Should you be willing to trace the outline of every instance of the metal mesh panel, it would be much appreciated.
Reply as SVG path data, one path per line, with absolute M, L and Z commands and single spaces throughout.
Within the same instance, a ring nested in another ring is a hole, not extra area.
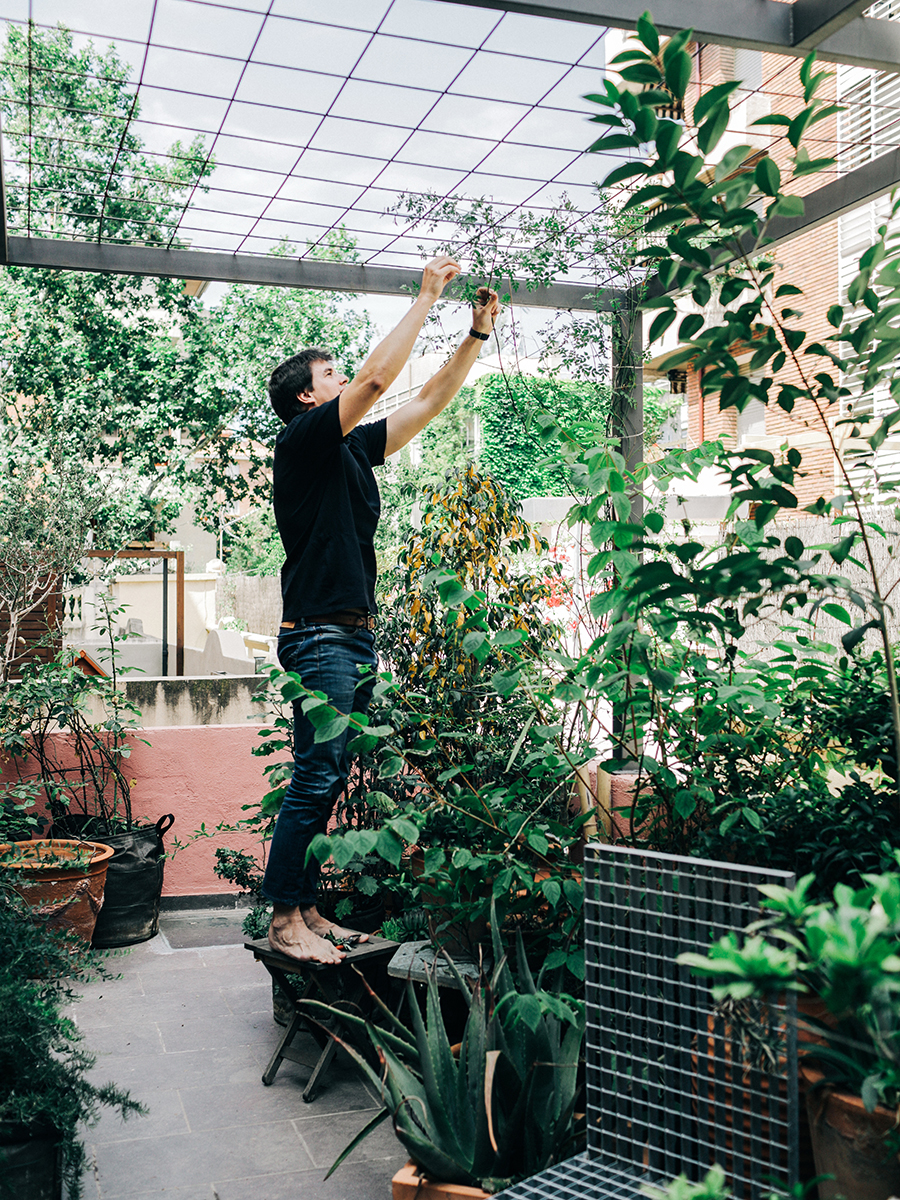
M 588 1155 L 646 1168 L 653 1176 L 667 1178 L 683 1172 L 697 1179 L 716 1161 L 724 1168 L 738 1196 L 759 1197 L 766 1183 L 796 1179 L 798 1106 L 795 996 L 779 1009 L 752 1002 L 719 1009 L 712 1003 L 709 986 L 674 961 L 684 951 L 703 952 L 723 934 L 744 928 L 760 915 L 758 886 L 766 882 L 792 886 L 794 877 L 786 873 L 596 845 L 586 855 L 586 947 Z
M 609 1160 L 589 1159 L 585 1153 L 547 1170 L 497 1195 L 494 1200 L 608 1200 L 647 1200 L 641 1186 L 653 1181 L 647 1173 L 635 1167 L 627 1167 Z

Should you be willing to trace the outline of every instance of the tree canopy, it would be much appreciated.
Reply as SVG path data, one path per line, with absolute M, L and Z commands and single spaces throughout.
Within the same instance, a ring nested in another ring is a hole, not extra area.
M 212 523 L 223 504 L 251 491 L 261 496 L 278 422 L 269 409 L 264 385 L 275 363 L 307 344 L 324 344 L 352 368 L 368 346 L 369 322 L 335 298 L 319 292 L 234 286 L 211 311 L 185 292 L 182 280 L 5 267 L 0 274 L 0 441 L 19 458 L 38 452 L 49 434 L 68 443 L 71 460 L 118 467 L 128 484 L 116 513 L 119 532 L 126 515 L 135 535 L 165 530 L 187 499 Z M 215 167 L 200 136 L 186 147 L 176 140 L 163 155 L 148 155 L 130 124 L 140 115 L 140 103 L 126 65 L 111 47 L 102 53 L 89 43 L 79 48 L 68 30 L 10 27 L 0 61 L 0 109 L 12 167 L 7 192 L 11 229 L 48 236 L 115 239 L 131 243 L 172 244 L 178 216 L 193 189 L 204 187 Z M 249 481 L 230 469 L 235 441 L 256 443 Z M 353 245 L 344 239 L 337 248 L 350 255 Z

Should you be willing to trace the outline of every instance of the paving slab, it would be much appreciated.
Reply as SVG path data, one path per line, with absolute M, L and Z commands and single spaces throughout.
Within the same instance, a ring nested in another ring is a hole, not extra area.
M 86 984 L 72 1012 L 98 1062 L 90 1074 L 95 1083 L 116 1082 L 149 1107 L 149 1116 L 124 1121 L 108 1111 L 84 1136 L 91 1170 L 85 1176 L 85 1200 L 298 1200 L 390 1200 L 390 1178 L 407 1157 L 389 1127 L 382 1126 L 325 1182 L 326 1169 L 345 1145 L 378 1111 L 379 1101 L 352 1066 L 336 1060 L 313 1104 L 304 1103 L 301 1095 L 319 1051 L 310 1037 L 307 1063 L 284 1062 L 271 1088 L 263 1086 L 260 1076 L 283 1031 L 272 1019 L 270 978 L 243 948 L 239 911 L 163 915 L 161 936 L 123 953 L 106 956 L 104 963 L 118 978 Z

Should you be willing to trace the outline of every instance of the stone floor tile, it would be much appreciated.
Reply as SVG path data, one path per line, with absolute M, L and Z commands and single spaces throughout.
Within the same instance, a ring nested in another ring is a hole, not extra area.
M 245 1121 L 251 1125 L 273 1120 L 297 1118 L 299 1130 L 308 1122 L 328 1126 L 337 1114 L 347 1116 L 359 1126 L 365 1123 L 358 1114 L 373 1109 L 369 1096 L 359 1086 L 357 1079 L 347 1072 L 332 1070 L 327 1074 L 314 1102 L 307 1104 L 302 1097 L 303 1080 L 291 1079 L 280 1071 L 273 1085 L 266 1087 L 258 1076 L 256 1086 L 227 1091 L 217 1087 L 181 1088 L 180 1096 L 191 1130 L 199 1130 L 226 1127 Z
M 126 1055 L 135 1054 L 143 1057 L 156 1054 L 163 1054 L 165 1049 L 156 1023 L 143 1020 L 137 1020 L 131 1023 L 121 1019 L 117 1024 L 100 1026 L 85 1025 L 76 1009 L 75 1019 L 76 1024 L 84 1035 L 84 1047 L 88 1052 L 98 1054 Z
M 233 1010 L 218 988 L 195 990 L 179 989 L 164 994 L 149 996 L 135 996 L 120 1004 L 111 996 L 108 1002 L 92 1005 L 77 1003 L 73 1006 L 72 1014 L 78 1025 L 84 1030 L 122 1027 L 131 1028 L 167 1020 L 228 1017 L 232 1015 Z
M 368 1109 L 355 1113 L 337 1113 L 327 1121 L 295 1118 L 294 1124 L 303 1143 L 314 1163 L 327 1170 L 356 1136 L 376 1114 L 378 1110 Z M 390 1121 L 386 1120 L 367 1136 L 346 1161 L 350 1163 L 401 1156 L 407 1157 L 391 1126 Z
M 138 1085 L 128 1089 L 131 1097 L 146 1105 L 148 1111 L 146 1116 L 129 1116 L 125 1121 L 111 1109 L 104 1109 L 100 1121 L 86 1135 L 87 1140 L 94 1144 L 151 1139 L 158 1139 L 160 1146 L 170 1136 L 190 1133 L 190 1128 L 179 1093 L 176 1089 L 168 1090 L 143 1091 Z
M 214 1017 L 198 1017 L 187 1013 L 182 1017 L 157 1022 L 166 1053 L 176 1053 L 180 1051 L 224 1049 L 241 1045 L 256 1045 L 273 1048 L 278 1039 L 273 1033 L 273 1021 L 269 1013 L 257 1013 L 226 1014 Z
M 220 989 L 219 994 L 231 1013 L 265 1012 L 272 1018 L 272 991 L 270 978 L 264 980 Z
M 272 1173 L 273 1168 L 308 1170 L 312 1164 L 291 1122 L 285 1121 L 249 1128 L 239 1126 L 226 1130 L 205 1131 L 168 1137 L 161 1142 L 150 1139 L 136 1139 L 93 1146 L 101 1200 L 116 1200 L 156 1189 L 193 1187 L 202 1188 L 214 1180 L 242 1178 Z
M 348 1163 L 341 1166 L 329 1180 L 324 1179 L 325 1172 L 320 1169 L 314 1171 L 277 1174 L 252 1178 L 225 1180 L 215 1179 L 214 1186 L 218 1200 L 318 1200 L 391 1200 L 391 1178 L 406 1160 L 404 1156 L 362 1163 Z
M 259 1047 L 243 1045 L 214 1051 L 199 1050 L 151 1056 L 103 1054 L 95 1043 L 93 1048 L 98 1061 L 89 1076 L 95 1082 L 105 1082 L 110 1078 L 126 1089 L 136 1087 L 146 1090 L 170 1089 L 174 1086 L 196 1087 L 203 1086 L 257 1086 L 269 1056 Z M 302 1067 L 297 1066 L 296 1071 L 308 1075 Z M 281 1082 L 281 1071 L 275 1084 Z

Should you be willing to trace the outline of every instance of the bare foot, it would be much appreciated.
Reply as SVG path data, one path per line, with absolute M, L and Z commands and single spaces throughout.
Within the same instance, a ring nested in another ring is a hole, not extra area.
M 307 925 L 297 908 L 289 909 L 279 912 L 276 907 L 268 933 L 268 941 L 272 949 L 301 962 L 315 962 L 329 964 L 336 964 L 342 961 L 345 956 L 336 946 L 311 930 Z
M 348 943 L 354 944 L 369 941 L 369 935 L 336 925 L 319 914 L 315 905 L 300 910 L 300 914 L 308 929 L 314 934 L 323 939 L 326 935 L 340 942 L 345 939 Z

